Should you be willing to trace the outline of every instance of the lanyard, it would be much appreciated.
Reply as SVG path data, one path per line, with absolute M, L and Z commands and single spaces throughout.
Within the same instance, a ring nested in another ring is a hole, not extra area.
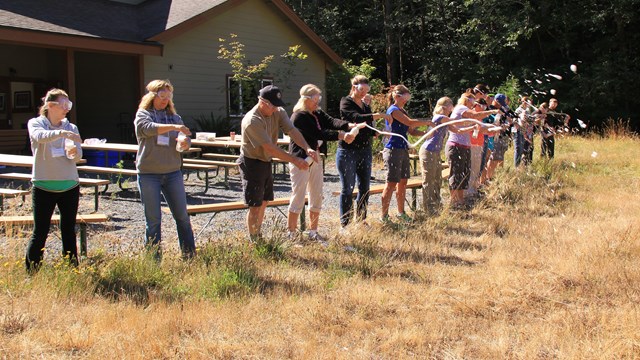
M 317 128 L 318 130 L 322 130 L 321 126 L 317 117 L 314 113 L 311 113 L 311 114 L 314 118 L 316 122 Z

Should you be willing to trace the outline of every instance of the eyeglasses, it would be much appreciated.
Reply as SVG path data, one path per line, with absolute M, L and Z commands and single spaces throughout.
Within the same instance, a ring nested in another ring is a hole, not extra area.
M 66 99 L 61 99 L 58 101 L 49 101 L 49 103 L 52 103 L 57 105 L 64 109 L 64 110 L 69 111 L 72 109 L 73 105 L 73 104 L 70 100 Z
M 164 101 L 165 100 L 172 100 L 173 98 L 173 92 L 166 90 L 161 90 L 159 91 L 154 93 L 157 97 Z

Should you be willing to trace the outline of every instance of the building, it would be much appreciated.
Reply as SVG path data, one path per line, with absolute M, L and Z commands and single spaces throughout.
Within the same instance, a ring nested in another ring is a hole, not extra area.
M 239 84 L 230 80 L 231 68 L 227 61 L 218 59 L 219 38 L 229 39 L 231 34 L 237 34 L 237 40 L 244 44 L 247 58 L 256 63 L 269 54 L 276 56 L 262 83 L 273 83 L 283 88 L 285 102 L 294 104 L 300 85 L 314 83 L 324 88 L 326 71 L 343 60 L 281 0 L 67 0 L 59 3 L 42 0 L 3 0 L 0 6 L 0 129 L 20 129 L 37 111 L 42 96 L 52 87 L 59 87 L 68 91 L 74 104 L 70 119 L 78 125 L 84 138 L 106 138 L 112 142 L 134 142 L 132 124 L 139 100 L 144 93 L 144 85 L 152 79 L 169 79 L 176 88 L 174 99 L 178 111 L 186 121 L 205 116 L 239 119 L 251 104 L 241 104 Z M 308 58 L 288 66 L 278 59 L 291 45 L 299 45 Z

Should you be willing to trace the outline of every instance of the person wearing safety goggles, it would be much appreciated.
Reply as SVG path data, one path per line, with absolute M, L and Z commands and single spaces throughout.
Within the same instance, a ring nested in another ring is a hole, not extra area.
M 43 98 L 43 104 L 39 112 L 40 116 L 28 121 L 28 129 L 34 161 L 32 169 L 32 206 L 34 222 L 34 226 L 32 235 L 27 246 L 25 261 L 27 271 L 33 272 L 38 270 L 44 253 L 46 239 L 49 231 L 52 214 L 57 204 L 60 215 L 60 224 L 62 243 L 62 254 L 69 263 L 75 267 L 78 263 L 75 226 L 79 200 L 79 179 L 76 163 L 82 159 L 81 138 L 77 127 L 66 118 L 67 113 L 72 109 L 72 103 L 63 89 L 50 89 Z
M 146 87 L 148 92 L 141 99 L 134 123 L 136 136 L 139 146 L 136 158 L 136 166 L 138 173 L 138 187 L 140 192 L 146 220 L 145 245 L 153 254 L 157 260 L 161 259 L 162 252 L 161 245 L 161 201 L 164 194 L 177 226 L 178 238 L 183 258 L 189 258 L 195 256 L 196 250 L 194 237 L 189 217 L 186 210 L 186 195 L 181 168 L 182 161 L 180 152 L 190 147 L 190 131 L 184 124 L 181 118 L 176 112 L 173 101 L 173 85 L 167 80 L 153 80 Z
M 293 109 L 291 120 L 293 124 L 300 132 L 308 144 L 318 152 L 327 153 L 327 142 L 341 140 L 350 143 L 355 139 L 356 135 L 349 131 L 357 125 L 332 117 L 319 107 L 322 100 L 321 90 L 314 84 L 306 84 L 300 90 L 300 97 Z M 297 223 L 300 213 L 304 211 L 305 197 L 308 193 L 310 225 L 308 235 L 309 240 L 316 241 L 326 245 L 326 239 L 318 233 L 318 224 L 322 207 L 323 189 L 323 165 L 311 161 L 305 149 L 291 141 L 289 151 L 291 155 L 310 161 L 309 169 L 301 169 L 289 164 L 292 192 L 291 200 L 289 205 L 288 226 L 290 240 L 295 240 L 301 237 L 296 228 Z
M 340 178 L 342 188 L 340 196 L 340 221 L 343 229 L 348 225 L 353 217 L 352 207 L 353 203 L 352 193 L 357 181 L 358 185 L 357 206 L 356 212 L 358 220 L 365 222 L 372 167 L 372 138 L 376 133 L 370 129 L 364 127 L 350 144 L 343 140 L 339 141 L 336 156 L 336 165 Z M 349 95 L 342 98 L 340 102 L 340 114 L 342 119 L 351 123 L 364 123 L 369 126 L 374 127 L 373 121 L 380 119 L 390 120 L 392 116 L 382 113 L 372 113 L 371 108 L 362 100 L 370 90 L 367 77 L 358 74 L 351 81 L 351 89 Z
M 471 132 L 475 130 L 479 132 L 482 130 L 479 125 L 453 124 L 448 126 L 449 136 L 445 148 L 446 159 L 450 166 L 449 187 L 451 195 L 451 208 L 459 208 L 464 206 L 464 191 L 468 188 L 471 168 Z M 475 102 L 475 98 L 472 93 L 466 92 L 461 95 L 457 104 L 452 111 L 450 118 L 454 120 L 465 119 L 471 119 L 480 120 L 492 114 L 497 114 L 499 110 L 476 111 L 472 109 Z
M 390 223 L 389 212 L 389 208 L 392 196 L 397 186 L 397 191 L 396 196 L 398 213 L 396 217 L 400 222 L 409 223 L 413 220 L 406 213 L 404 209 L 407 183 L 411 175 L 410 170 L 409 145 L 406 140 L 408 133 L 415 136 L 421 136 L 426 133 L 415 128 L 434 125 L 431 121 L 414 119 L 409 117 L 405 107 L 411 97 L 409 89 L 403 85 L 397 85 L 392 88 L 388 95 L 388 105 L 387 114 L 391 116 L 391 120 L 386 121 L 392 133 L 400 136 L 391 136 L 383 151 L 383 157 L 387 171 L 386 183 L 382 195 L 382 202 L 381 221 L 384 223 Z

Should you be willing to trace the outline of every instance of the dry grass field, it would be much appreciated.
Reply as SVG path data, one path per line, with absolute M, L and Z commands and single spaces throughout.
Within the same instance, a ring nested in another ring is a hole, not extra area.
M 374 222 L 372 229 L 332 243 L 327 249 L 317 245 L 294 247 L 284 241 L 284 232 L 272 231 L 263 245 L 245 246 L 243 235 L 201 246 L 197 259 L 187 264 L 168 255 L 159 266 L 142 254 L 116 255 L 93 252 L 78 270 L 49 262 L 36 276 L 27 277 L 21 260 L 25 239 L 12 240 L 8 253 L 0 255 L 0 358 L 164 359 L 391 359 L 414 358 L 453 359 L 595 359 L 640 358 L 640 143 L 636 137 L 612 136 L 605 138 L 567 138 L 558 140 L 554 162 L 536 161 L 529 170 L 503 168 L 484 199 L 468 212 L 445 212 L 437 218 L 419 218 L 412 226 L 386 228 Z M 378 213 L 379 195 L 371 198 L 372 215 Z M 270 219 L 271 230 L 285 225 L 281 219 Z M 16 229 L 2 229 L 5 235 Z

